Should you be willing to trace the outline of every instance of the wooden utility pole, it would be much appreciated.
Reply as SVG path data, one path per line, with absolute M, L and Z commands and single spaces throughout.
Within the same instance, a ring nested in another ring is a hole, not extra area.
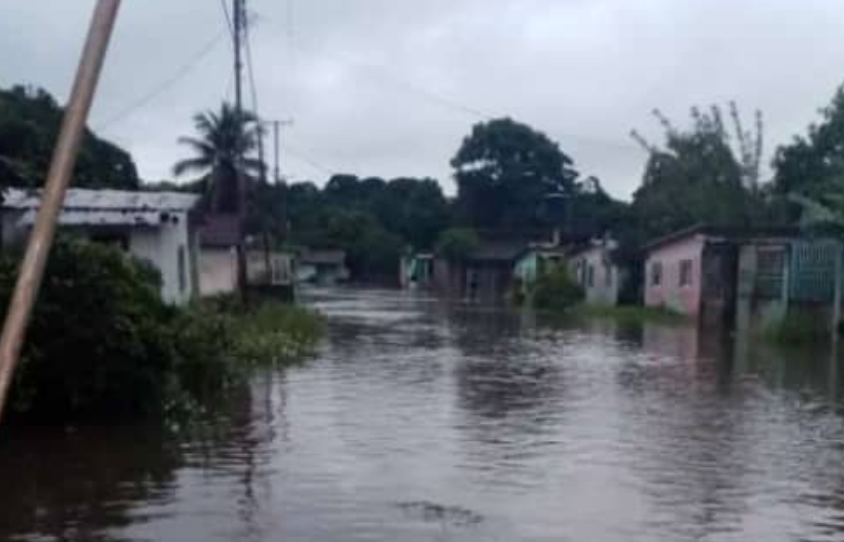
M 0 420 L 4 411 L 11 383 L 19 358 L 26 330 L 41 284 L 55 233 L 56 225 L 85 131 L 86 124 L 120 5 L 122 0 L 98 0 L 94 13 L 69 101 L 55 148 L 37 216 L 18 275 L 17 280 L 0 339 Z

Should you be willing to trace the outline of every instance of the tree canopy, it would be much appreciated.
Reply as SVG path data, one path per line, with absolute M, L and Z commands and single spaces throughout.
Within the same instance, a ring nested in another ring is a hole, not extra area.
M 755 136 L 743 131 L 737 109 L 732 105 L 733 117 L 739 142 L 738 149 L 734 149 L 719 107 L 714 105 L 708 113 L 692 108 L 692 127 L 685 130 L 676 129 L 658 110 L 654 112 L 665 130 L 664 147 L 652 146 L 634 131 L 633 136 L 650 152 L 640 188 L 634 193 L 633 212 L 644 237 L 660 236 L 699 223 L 709 223 L 721 226 L 748 226 L 753 220 L 755 194 L 758 189 L 758 174 L 761 151 L 761 116 L 757 114 L 757 132 Z
M 543 226 L 540 211 L 546 197 L 552 194 L 573 194 L 578 174 L 570 157 L 560 150 L 559 146 L 543 133 L 509 118 L 503 118 L 477 124 L 463 141 L 451 163 L 458 188 L 457 209 L 466 222 L 479 229 L 529 229 Z
M 245 183 L 261 177 L 264 166 L 262 162 L 252 156 L 258 145 L 258 119 L 252 114 L 247 112 L 239 113 L 229 104 L 224 103 L 218 111 L 207 111 L 194 116 L 194 125 L 197 136 L 186 136 L 179 138 L 178 142 L 190 149 L 192 156 L 178 161 L 173 168 L 173 173 L 177 178 L 191 173 L 207 181 L 212 210 L 219 212 L 233 212 L 237 210 L 240 201 L 238 184 L 241 180 Z
M 388 181 L 377 177 L 361 178 L 346 173 L 331 176 L 322 190 L 312 183 L 297 183 L 286 187 L 285 192 L 290 229 L 289 242 L 304 246 L 346 249 L 352 274 L 358 277 L 397 276 L 399 259 L 403 250 L 408 247 L 418 250 L 431 250 L 441 231 L 450 225 L 449 205 L 438 183 L 432 179 L 399 178 Z
M 774 159 L 775 174 L 773 186 L 776 193 L 780 194 L 799 193 L 811 195 L 823 191 L 824 185 L 838 180 L 844 173 L 844 86 L 838 88 L 830 104 L 821 111 L 821 122 L 810 124 L 806 136 L 796 136 L 791 143 L 779 148 Z
M 6 90 L 0 90 L 0 186 L 38 187 L 43 185 L 65 111 L 47 91 L 21 86 L 16 86 Z M 72 185 L 78 187 L 95 188 L 138 189 L 140 181 L 135 163 L 127 152 L 112 143 L 99 138 L 91 130 L 86 130 L 72 178 Z

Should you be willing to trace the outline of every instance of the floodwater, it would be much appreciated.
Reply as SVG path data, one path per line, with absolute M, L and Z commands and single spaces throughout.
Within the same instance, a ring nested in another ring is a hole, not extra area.
M 24 432 L 0 444 L 0 539 L 22 540 L 305 541 L 579 541 L 844 541 L 844 422 L 839 365 L 825 351 L 797 354 L 702 334 L 688 327 L 622 325 L 610 322 L 550 323 L 519 313 L 473 307 L 447 307 L 432 299 L 394 292 L 343 292 L 314 293 L 309 301 L 329 317 L 329 336 L 315 361 L 287 372 L 258 374 L 250 390 L 233 397 L 195 428 L 167 432 L 145 427 L 43 429 Z

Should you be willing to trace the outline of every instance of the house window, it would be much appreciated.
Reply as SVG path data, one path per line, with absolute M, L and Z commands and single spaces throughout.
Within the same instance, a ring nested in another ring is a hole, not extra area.
M 679 283 L 680 287 L 690 286 L 692 283 L 693 269 L 692 260 L 683 260 L 680 262 Z
M 184 245 L 178 247 L 178 263 L 178 274 L 179 288 L 180 292 L 184 292 L 187 288 L 187 278 L 186 251 Z
M 613 284 L 613 269 L 611 265 L 605 264 L 604 267 L 604 279 L 605 287 L 610 288 Z
M 593 265 L 589 264 L 587 268 L 587 287 L 591 288 L 592 287 L 594 286 L 595 278 L 595 268 Z
M 650 272 L 650 282 L 652 286 L 660 286 L 662 282 L 662 262 L 656 262 L 651 265 Z

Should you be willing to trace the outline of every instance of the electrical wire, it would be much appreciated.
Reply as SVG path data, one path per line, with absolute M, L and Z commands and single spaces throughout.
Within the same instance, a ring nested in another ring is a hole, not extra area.
M 204 59 L 211 54 L 224 36 L 224 32 L 218 34 L 210 40 L 194 55 L 186 62 L 182 65 L 169 77 L 157 85 L 133 102 L 102 122 L 98 124 L 97 130 L 102 131 L 127 118 L 143 107 L 147 105 L 160 95 L 175 85 L 195 69 L 200 63 Z
M 220 0 L 220 5 L 228 28 L 231 35 L 232 39 L 234 38 L 235 31 L 233 22 L 227 6 L 226 0 Z
M 394 74 L 390 68 L 373 64 L 363 63 L 358 59 L 348 54 L 329 50 L 304 42 L 297 36 L 293 36 L 290 30 L 281 29 L 287 36 L 289 43 L 299 51 L 313 54 L 334 60 L 346 65 L 358 68 L 358 73 L 368 73 L 372 80 L 377 80 L 394 88 L 415 96 L 434 105 L 483 121 L 487 121 L 504 116 L 479 109 L 410 82 Z M 552 134 L 560 139 L 580 142 L 587 145 L 609 148 L 626 151 L 639 151 L 639 147 L 631 143 L 553 130 Z

